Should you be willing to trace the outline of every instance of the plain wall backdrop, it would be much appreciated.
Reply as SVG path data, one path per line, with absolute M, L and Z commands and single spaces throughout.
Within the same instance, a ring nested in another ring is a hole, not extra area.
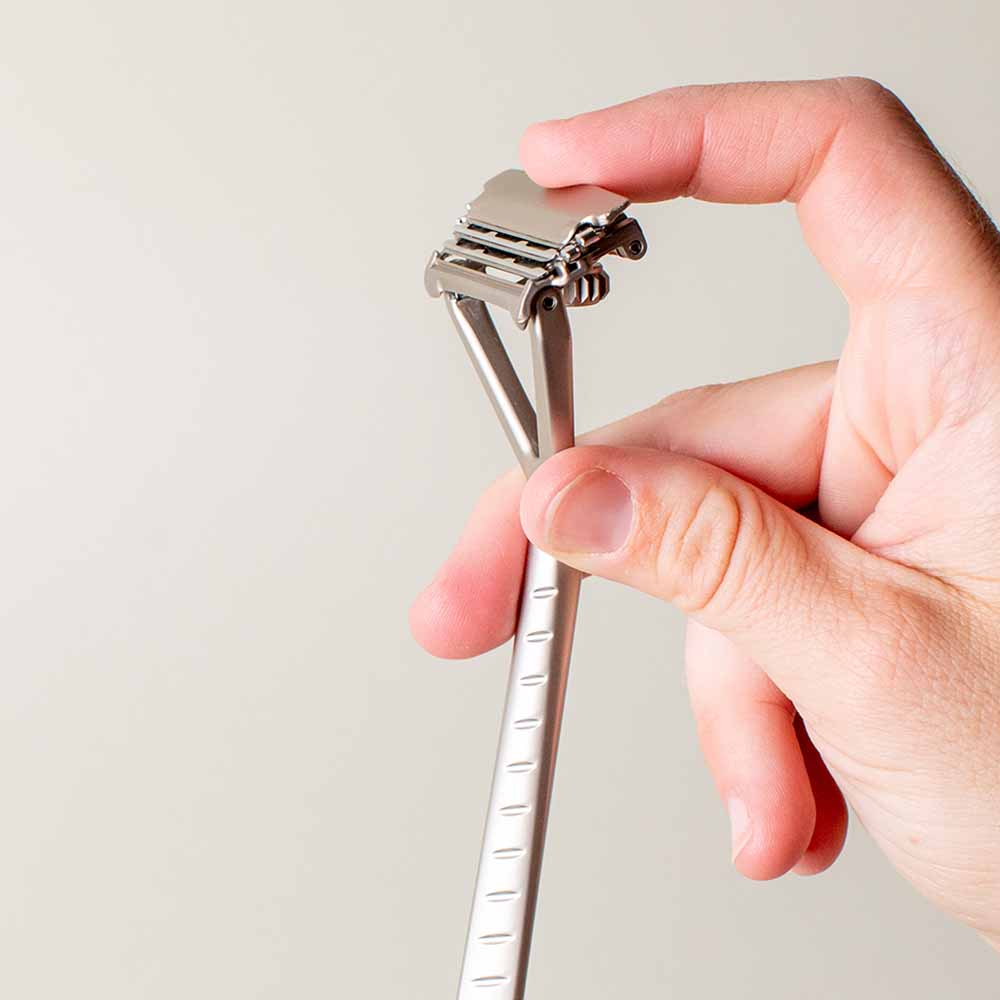
M 511 459 L 443 308 L 422 292 L 423 263 L 485 178 L 514 163 L 523 126 L 681 83 L 859 74 L 876 77 L 902 96 L 989 209 L 1000 197 L 998 6 L 978 0 L 888 0 L 533 4 L 180 0 L 173 2 L 0 2 L 0 797 L 0 996 L 12 998 L 352 998 L 440 1000 L 455 990 L 510 650 L 468 665 L 436 663 L 409 639 L 406 607 L 452 541 L 479 489 Z M 998 958 L 969 931 L 940 916 L 894 873 L 855 824 L 842 861 L 820 879 L 748 884 L 729 866 L 727 820 L 700 759 L 683 688 L 680 615 L 640 595 L 591 580 L 584 589 L 528 994 L 536 998 L 727 997 L 794 1000 L 982 998 L 997 995 Z M 743 377 L 835 356 L 845 334 L 846 307 L 802 245 L 791 206 L 734 208 L 679 202 L 635 209 L 652 246 L 643 264 L 611 263 L 614 293 L 599 309 L 575 313 L 580 428 L 604 422 L 685 386 Z

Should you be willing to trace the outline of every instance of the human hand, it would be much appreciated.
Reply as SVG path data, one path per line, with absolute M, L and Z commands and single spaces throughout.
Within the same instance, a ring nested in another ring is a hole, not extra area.
M 702 746 L 731 817 L 735 864 L 752 879 L 822 871 L 837 857 L 847 828 L 845 799 L 891 861 L 926 897 L 1000 944 L 1000 235 L 900 102 L 871 80 L 682 88 L 526 131 L 521 151 L 526 170 L 546 187 L 590 182 L 644 202 L 685 195 L 714 202 L 794 202 L 808 245 L 849 301 L 850 329 L 841 360 L 743 382 L 688 391 L 582 439 L 582 445 L 551 458 L 525 484 L 516 472 L 486 492 L 453 554 L 411 610 L 413 633 L 430 652 L 447 657 L 473 656 L 506 641 L 513 632 L 526 535 L 533 543 L 582 571 L 622 582 L 668 601 L 690 615 L 686 670 Z M 817 503 L 819 524 L 795 511 Z

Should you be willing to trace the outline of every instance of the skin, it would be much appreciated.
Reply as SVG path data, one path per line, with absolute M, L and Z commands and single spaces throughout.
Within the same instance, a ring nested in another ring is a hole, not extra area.
M 458 544 L 410 613 L 414 635 L 430 652 L 443 657 L 472 657 L 509 639 L 514 626 L 525 538 L 583 571 L 624 583 L 670 602 L 688 615 L 687 672 L 702 747 L 732 822 L 734 863 L 750 879 L 818 873 L 834 863 L 848 825 L 846 802 L 901 874 L 934 903 L 1000 947 L 1000 393 L 1000 235 L 897 97 L 871 80 L 844 80 L 669 89 L 623 105 L 529 128 L 520 145 L 524 168 L 543 186 L 595 183 L 643 202 L 686 197 L 729 203 L 793 202 L 807 244 L 849 302 L 850 329 L 839 361 L 681 393 L 590 435 L 544 464 L 527 484 L 512 472 L 485 492 Z

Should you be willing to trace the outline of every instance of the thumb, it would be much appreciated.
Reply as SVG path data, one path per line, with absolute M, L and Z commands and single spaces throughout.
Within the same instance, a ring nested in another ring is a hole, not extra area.
M 576 447 L 550 458 L 530 479 L 523 494 L 521 516 L 525 532 L 534 544 L 586 573 L 622 582 L 675 605 L 694 619 L 729 636 L 769 674 L 781 690 L 805 712 L 811 704 L 825 711 L 843 699 L 871 704 L 873 683 L 883 695 L 894 684 L 898 695 L 897 654 L 917 639 L 903 633 L 932 624 L 934 605 L 945 600 L 932 579 L 863 550 L 781 504 L 744 481 L 701 461 L 666 452 L 640 448 Z

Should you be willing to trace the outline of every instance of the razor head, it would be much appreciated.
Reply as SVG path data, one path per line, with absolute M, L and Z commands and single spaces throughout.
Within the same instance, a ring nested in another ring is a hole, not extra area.
M 622 216 L 629 203 L 627 199 L 598 187 L 583 185 L 565 188 L 548 189 L 538 186 L 522 170 L 507 170 L 487 181 L 481 194 L 468 205 L 463 221 L 483 230 L 501 231 L 539 245 L 557 249 L 571 244 L 580 228 L 605 229 Z
M 548 190 L 537 185 L 521 170 L 507 170 L 488 181 L 457 223 L 451 240 L 432 255 L 424 276 L 428 294 L 475 298 L 508 310 L 520 328 L 527 325 L 540 292 L 550 288 L 560 288 L 566 306 L 594 305 L 609 292 L 609 278 L 599 260 L 610 253 L 636 260 L 645 254 L 646 242 L 638 223 L 624 213 L 629 200 L 599 187 L 584 185 Z

